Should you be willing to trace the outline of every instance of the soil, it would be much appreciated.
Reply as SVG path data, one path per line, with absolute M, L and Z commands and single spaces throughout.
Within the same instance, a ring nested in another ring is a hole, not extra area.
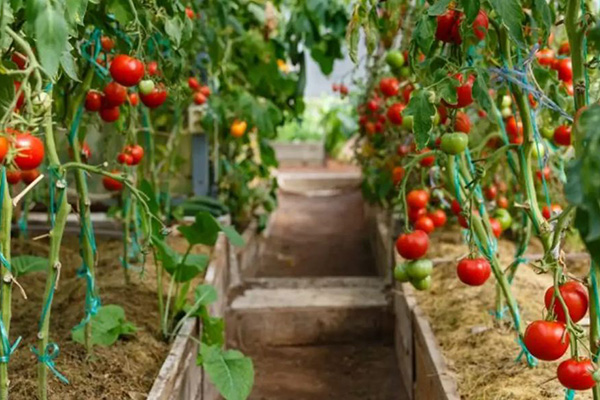
M 49 370 L 49 398 L 58 400 L 105 399 L 138 399 L 148 392 L 169 350 L 169 345 L 162 340 L 158 332 L 159 322 L 155 283 L 152 271 L 146 271 L 145 279 L 140 279 L 134 272 L 131 285 L 125 286 L 122 268 L 119 259 L 122 250 L 120 241 L 98 240 L 97 282 L 103 304 L 117 304 L 124 308 L 128 320 L 138 327 L 136 334 L 109 347 L 96 346 L 92 357 L 88 358 L 83 346 L 71 340 L 71 329 L 81 321 L 84 315 L 85 282 L 74 273 L 82 265 L 78 252 L 78 238 L 65 238 L 61 251 L 62 266 L 59 284 L 52 307 L 50 338 L 60 346 L 60 355 L 55 359 L 56 369 L 67 377 L 71 384 L 64 385 Z M 37 386 L 37 360 L 28 348 L 36 344 L 37 327 L 43 301 L 45 273 L 41 272 L 20 277 L 19 282 L 27 292 L 28 300 L 24 300 L 16 287 L 13 292 L 13 315 L 10 335 L 12 340 L 20 336 L 24 339 L 11 358 L 9 366 L 11 399 L 30 400 L 35 397 Z M 48 257 L 48 243 L 43 240 L 18 243 L 15 239 L 13 246 L 13 254 L 28 254 Z
M 280 192 L 278 200 L 279 204 L 277 211 L 273 214 L 268 240 L 260 261 L 257 275 L 261 277 L 308 277 L 331 276 L 372 276 L 376 275 L 374 258 L 369 243 L 361 193 L 357 189 L 329 196 L 318 196 L 312 197 L 289 193 Z
M 536 368 L 529 369 L 524 362 L 514 362 L 520 350 L 508 311 L 502 321 L 498 321 L 488 312 L 494 309 L 495 293 L 494 279 L 490 279 L 486 284 L 480 287 L 467 287 L 456 278 L 456 261 L 438 264 L 434 269 L 432 289 L 428 292 L 417 292 L 418 303 L 428 317 L 449 368 L 456 376 L 460 393 L 463 399 L 513 399 L 518 400 L 565 399 L 565 390 L 556 379 L 556 369 L 559 362 L 540 362 Z M 537 274 L 531 265 L 521 265 L 513 283 L 513 292 L 519 304 L 524 326 L 530 322 L 544 317 L 543 294 L 552 283 L 551 276 Z M 456 228 L 434 233 L 431 241 L 436 246 L 430 246 L 429 257 L 458 258 L 468 254 L 468 248 L 462 242 L 462 237 Z M 502 264 L 506 267 L 511 261 L 515 250 L 513 243 L 502 239 L 499 243 L 499 252 Z M 587 260 L 568 264 L 570 274 L 580 277 L 585 276 L 589 267 Z M 529 247 L 529 254 L 541 254 L 541 246 L 534 242 Z M 577 392 L 576 399 L 591 399 L 591 392 Z

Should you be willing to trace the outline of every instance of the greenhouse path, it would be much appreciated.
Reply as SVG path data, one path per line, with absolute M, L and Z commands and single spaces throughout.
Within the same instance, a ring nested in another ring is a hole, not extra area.
M 393 319 L 383 280 L 377 276 L 374 257 L 370 248 L 362 199 L 355 171 L 317 171 L 283 171 L 278 176 L 280 186 L 279 207 L 272 217 L 255 276 L 250 281 L 254 283 L 231 304 L 227 330 L 230 345 L 240 348 L 253 359 L 256 373 L 254 388 L 250 400 L 323 400 L 327 399 L 362 400 L 407 400 L 397 365 L 393 341 Z

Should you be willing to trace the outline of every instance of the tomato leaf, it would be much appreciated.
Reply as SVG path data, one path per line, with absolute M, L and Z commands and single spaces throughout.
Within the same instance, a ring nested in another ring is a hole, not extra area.
M 60 59 L 57 55 L 61 55 L 67 49 L 68 30 L 63 11 L 59 5 L 49 5 L 42 12 L 37 15 L 35 22 L 36 48 L 38 52 L 41 64 L 45 71 L 52 77 L 56 75 L 59 67 Z
M 489 81 L 489 76 L 485 70 L 479 70 L 476 79 L 473 86 L 473 95 L 474 99 L 481 107 L 484 110 L 488 113 L 493 113 L 492 104 L 489 93 L 488 87 L 486 82 Z
M 420 18 L 416 25 L 413 35 L 412 39 L 416 45 L 424 54 L 428 54 L 434 41 L 434 36 L 436 27 L 436 23 L 434 19 L 425 15 Z
M 548 0 L 534 0 L 532 6 L 532 11 L 533 17 L 538 26 L 542 29 L 543 34 L 542 39 L 544 43 L 546 42 L 550 33 L 551 28 L 554 24 L 552 11 L 547 1 Z
M 470 24 L 474 21 L 478 14 L 480 9 L 480 0 L 460 0 L 460 3 L 463 8 L 466 18 L 466 22 Z
M 177 17 L 166 20 L 165 25 L 165 31 L 170 38 L 174 43 L 175 47 L 179 47 L 181 41 L 183 25 L 181 19 Z
M 113 14 L 116 20 L 121 24 L 126 25 L 130 22 L 134 20 L 134 15 L 127 1 L 121 0 L 108 0 L 107 3 L 106 8 L 108 12 Z
M 60 64 L 62 68 L 65 72 L 73 81 L 80 82 L 77 72 L 77 67 L 74 61 L 73 57 L 69 51 L 64 51 L 60 59 Z
M 87 8 L 88 0 L 66 0 L 66 13 L 69 24 L 73 25 L 77 24 L 78 25 L 84 25 L 84 18 Z
M 436 16 L 444 14 L 447 10 L 451 0 L 439 0 L 433 5 L 428 9 L 428 15 L 432 16 Z
M 503 24 L 507 27 L 509 35 L 520 47 L 525 47 L 524 41 L 523 30 L 524 14 L 522 6 L 519 0 L 489 0 L 492 6 L 501 18 Z
M 0 115 L 4 115 L 9 108 L 11 103 L 15 96 L 15 90 L 14 81 L 12 77 L 8 75 L 0 75 Z
M 417 147 L 419 150 L 425 147 L 429 141 L 430 137 L 429 134 L 432 128 L 433 124 L 432 118 L 434 117 L 436 110 L 434 106 L 430 103 L 429 98 L 430 94 L 423 88 L 412 93 L 410 101 L 403 113 L 405 115 L 412 115 L 414 119 L 413 126 Z

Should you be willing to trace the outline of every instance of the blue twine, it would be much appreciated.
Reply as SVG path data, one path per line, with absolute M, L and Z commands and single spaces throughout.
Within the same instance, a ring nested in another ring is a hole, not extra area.
M 45 364 L 54 374 L 59 380 L 66 384 L 70 384 L 69 383 L 68 379 L 56 369 L 54 361 L 58 356 L 60 352 L 59 346 L 55 343 L 51 342 L 46 345 L 42 355 L 35 347 L 36 346 L 31 346 L 31 350 L 37 358 L 39 362 Z
M 68 138 L 71 148 L 74 148 L 74 144 L 82 117 L 84 109 L 83 106 L 80 106 L 77 111 L 73 122 L 71 126 L 71 127 Z
M 515 362 L 519 363 L 524 355 L 525 357 L 527 362 L 530 367 L 533 367 L 537 365 L 538 361 L 529 351 L 526 347 L 519 335 L 517 339 L 518 343 L 521 348 L 521 350 L 519 354 L 515 360 Z
M 109 72 L 108 69 L 101 65 L 96 61 L 101 50 L 101 45 L 100 41 L 101 35 L 101 30 L 97 27 L 93 32 L 90 39 L 82 44 L 81 48 L 81 52 L 84 59 L 94 66 L 97 75 L 104 79 L 108 79 Z M 88 54 L 87 49 L 93 43 L 94 54 L 92 55 Z
M 85 302 L 85 316 L 79 324 L 72 329 L 77 330 L 83 327 L 90 321 L 93 316 L 97 314 L 101 304 L 100 298 L 95 293 L 94 279 L 84 260 L 82 268 L 77 271 L 77 277 L 84 277 L 86 280 L 87 286 Z
M 8 333 L 4 324 L 2 318 L 0 318 L 0 333 L 2 346 L 4 355 L 0 357 L 0 363 L 8 364 L 11 356 L 15 351 L 22 339 L 22 337 L 18 337 L 12 345 L 11 345 L 8 337 Z
M 592 284 L 593 294 L 593 299 L 596 310 L 600 310 L 600 299 L 598 289 L 598 284 L 596 276 L 594 272 L 595 270 L 595 263 L 592 259 L 591 265 L 592 263 L 592 268 L 590 268 L 590 276 Z M 599 315 L 595 321 L 590 321 L 590 323 L 596 324 L 598 330 L 600 316 Z M 598 353 L 593 356 L 593 361 L 596 362 L 598 361 Z
M 506 313 L 506 312 L 510 309 L 506 306 L 499 311 L 494 310 L 490 310 L 488 311 L 490 315 L 494 316 L 497 320 L 503 320 Z
M 566 389 L 565 394 L 565 400 L 574 400 L 575 396 L 575 391 L 570 389 Z

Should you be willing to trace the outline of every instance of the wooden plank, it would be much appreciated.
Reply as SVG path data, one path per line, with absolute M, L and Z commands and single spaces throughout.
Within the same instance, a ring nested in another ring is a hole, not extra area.
M 394 292 L 394 305 L 396 325 L 395 326 L 395 344 L 397 360 L 404 385 L 409 388 L 409 398 L 413 399 L 414 369 L 414 346 L 413 313 L 413 309 L 416 303 L 409 285 L 397 283 Z

